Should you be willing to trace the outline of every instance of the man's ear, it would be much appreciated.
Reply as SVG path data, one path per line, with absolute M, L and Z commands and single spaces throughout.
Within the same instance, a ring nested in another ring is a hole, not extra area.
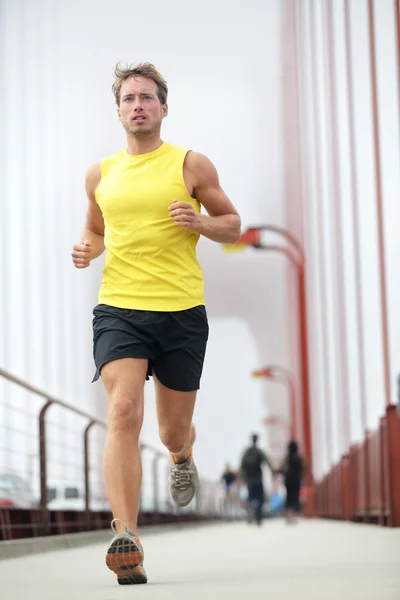
M 117 111 L 118 119 L 121 120 L 120 110 L 118 106 Z
M 167 116 L 168 114 L 168 104 L 164 104 L 163 106 L 162 104 L 162 116 L 163 118 Z

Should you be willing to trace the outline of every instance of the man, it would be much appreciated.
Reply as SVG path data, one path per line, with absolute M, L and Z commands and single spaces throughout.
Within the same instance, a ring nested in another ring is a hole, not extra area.
M 258 434 L 252 434 L 252 444 L 244 453 L 241 462 L 240 472 L 248 487 L 248 498 L 249 520 L 251 522 L 254 516 L 257 524 L 261 526 L 262 518 L 262 512 L 265 499 L 262 470 L 262 465 L 266 463 L 275 475 L 275 471 L 267 455 L 257 446 L 258 438 Z
M 120 584 L 146 583 L 147 577 L 143 565 L 143 549 L 136 532 L 142 469 L 138 443 L 143 417 L 144 382 L 151 374 L 154 379 L 160 439 L 171 453 L 172 465 L 168 483 L 171 497 L 178 506 L 186 506 L 191 502 L 199 483 L 192 453 L 195 436 L 192 418 L 203 365 L 208 335 L 208 326 L 204 300 L 202 271 L 196 257 L 196 247 L 200 234 L 218 243 L 234 243 L 240 237 L 240 217 L 221 187 L 215 167 L 205 156 L 161 141 L 161 123 L 168 113 L 166 81 L 152 64 L 146 63 L 124 68 L 117 65 L 113 87 L 118 116 L 127 134 L 127 147 L 90 168 L 86 177 L 88 204 L 85 227 L 80 242 L 73 247 L 72 257 L 76 268 L 85 268 L 106 249 L 103 277 L 93 321 L 95 380 L 101 375 L 107 392 L 109 426 L 105 452 L 105 475 L 114 518 L 112 527 L 115 534 L 106 556 L 106 563 L 116 574 Z M 202 204 L 209 215 L 200 214 Z

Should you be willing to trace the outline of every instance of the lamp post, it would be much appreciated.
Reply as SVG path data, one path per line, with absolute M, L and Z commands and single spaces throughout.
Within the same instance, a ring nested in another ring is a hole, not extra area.
M 289 369 L 279 366 L 270 366 L 252 372 L 253 377 L 261 377 L 284 383 L 288 387 L 290 402 L 290 411 L 291 415 L 290 422 L 290 436 L 292 440 L 298 439 L 297 438 L 296 405 L 296 388 L 294 376 Z
M 263 418 L 262 422 L 265 427 L 277 429 L 282 428 L 287 430 L 288 422 L 280 416 L 274 415 L 270 415 Z M 284 451 L 283 448 L 283 443 L 278 441 L 276 440 L 269 440 L 268 446 L 269 454 L 279 455 L 280 460 Z M 282 436 L 279 436 L 279 439 L 282 440 Z
M 262 225 L 249 228 L 242 234 L 237 243 L 238 245 L 251 246 L 257 249 L 280 252 L 286 256 L 295 268 L 297 273 L 297 284 L 299 319 L 299 351 L 301 382 L 301 399 L 304 437 L 303 441 L 304 451 L 309 467 L 307 471 L 307 484 L 308 492 L 307 513 L 310 517 L 314 515 L 314 487 L 312 463 L 311 407 L 309 383 L 308 329 L 307 324 L 306 290 L 305 279 L 305 264 L 303 248 L 296 238 L 289 232 L 283 228 L 271 225 Z M 286 245 L 262 243 L 261 233 L 265 231 L 271 232 L 284 238 Z

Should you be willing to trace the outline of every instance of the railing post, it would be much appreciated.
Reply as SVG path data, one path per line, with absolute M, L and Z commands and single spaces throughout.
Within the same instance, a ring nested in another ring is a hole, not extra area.
M 45 417 L 49 407 L 53 404 L 53 400 L 47 400 L 46 404 L 42 408 L 39 415 L 39 445 L 40 467 L 40 507 L 42 514 L 44 533 L 46 535 L 50 533 L 49 512 L 47 508 L 48 493 L 47 486 L 47 463 L 46 440 L 46 426 Z
M 177 510 L 175 503 L 172 500 L 168 491 L 167 501 L 170 508 L 172 514 L 176 514 Z M 170 475 L 171 465 L 170 460 L 169 460 L 165 467 L 165 481 L 168 481 L 168 479 Z
M 370 512 L 370 482 L 371 476 L 370 469 L 369 446 L 369 432 L 368 428 L 365 432 L 365 437 L 362 448 L 364 464 L 365 473 L 364 477 L 365 509 L 365 516 L 363 520 L 366 522 L 369 522 Z
M 153 508 L 154 512 L 158 513 L 159 511 L 159 505 L 158 482 L 158 462 L 161 455 L 157 452 L 154 457 L 153 462 L 152 468 L 153 470 Z
M 143 491 L 143 466 L 142 467 L 142 479 L 140 487 L 139 502 L 139 513 L 140 513 L 142 509 Z M 143 465 L 143 461 L 142 455 L 144 450 L 146 449 L 146 445 L 143 443 L 139 443 L 139 448 L 140 456 L 142 464 Z
M 340 465 L 341 473 L 341 488 L 342 510 L 342 519 L 346 521 L 351 521 L 351 503 L 350 494 L 351 496 L 349 475 L 350 465 L 349 456 L 345 454 L 342 458 Z
M 383 505 L 382 516 L 382 521 L 384 525 L 389 524 L 390 506 L 390 497 L 389 474 L 389 452 L 387 434 L 387 414 L 380 419 L 380 439 L 381 461 L 381 478 L 382 500 Z
M 87 426 L 84 432 L 84 470 L 85 492 L 85 510 L 87 514 L 90 510 L 89 506 L 90 494 L 90 489 L 89 472 L 90 468 L 89 461 L 89 432 L 91 428 L 96 422 L 92 419 Z
M 200 486 L 197 491 L 195 497 L 195 510 L 198 515 L 200 515 L 202 503 L 201 500 L 202 491 L 202 487 Z
M 389 509 L 389 527 L 400 527 L 400 481 L 399 477 L 400 469 L 400 421 L 397 412 L 397 408 L 394 404 L 387 408 L 387 434 L 386 438 L 388 446 L 388 463 L 389 471 L 388 475 Z

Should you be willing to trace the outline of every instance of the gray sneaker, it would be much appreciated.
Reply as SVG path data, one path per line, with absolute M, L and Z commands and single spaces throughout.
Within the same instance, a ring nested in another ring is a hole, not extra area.
M 118 534 L 114 522 L 120 519 L 113 519 L 111 526 L 114 536 L 107 551 L 106 558 L 106 563 L 109 569 L 113 571 L 117 576 L 119 585 L 134 584 L 140 584 L 147 583 L 147 576 L 143 566 L 144 553 L 142 545 L 137 535 L 133 532 L 127 529 L 124 523 L 125 531 Z
M 174 465 L 171 469 L 168 481 L 168 485 L 170 496 L 177 506 L 184 507 L 188 505 L 192 500 L 199 485 L 199 478 L 197 469 L 191 456 L 183 463 Z

